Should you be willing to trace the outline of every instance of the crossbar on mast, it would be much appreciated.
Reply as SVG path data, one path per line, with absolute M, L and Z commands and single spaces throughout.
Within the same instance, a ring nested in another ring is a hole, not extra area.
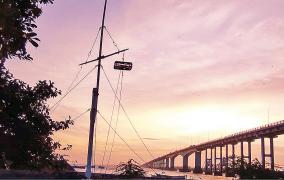
M 118 54 L 122 52 L 124 52 L 130 49 L 127 49 L 129 48 L 125 49 L 106 55 L 99 56 L 98 58 L 91 60 L 80 64 L 78 65 L 83 65 L 96 61 L 101 60 L 108 57 Z

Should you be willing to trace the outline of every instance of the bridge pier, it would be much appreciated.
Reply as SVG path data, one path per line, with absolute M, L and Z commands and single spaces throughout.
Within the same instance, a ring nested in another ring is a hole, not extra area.
M 229 158 L 228 160 L 228 144 L 226 144 L 225 147 L 225 161 L 226 159 L 225 168 L 226 173 L 228 169 Z
M 212 157 L 212 146 L 210 149 L 210 158 L 208 158 L 208 150 L 206 147 L 205 152 L 205 174 L 212 174 L 212 168 L 213 164 Z
M 173 170 L 174 170 L 174 161 L 175 157 L 171 157 L 170 160 L 170 169 Z
M 270 137 L 270 151 L 271 165 L 271 169 L 274 170 L 274 150 L 273 137 Z
M 189 172 L 188 160 L 189 154 L 187 154 L 183 156 L 183 172 Z
M 217 170 L 216 162 L 217 158 L 216 156 L 217 152 L 216 154 L 216 149 L 217 149 L 215 145 L 214 150 L 214 174 Z
M 244 144 L 243 146 L 244 141 L 241 141 L 241 158 L 242 162 L 241 162 L 243 166 L 244 160 L 244 158 L 247 158 L 248 160 L 248 164 L 251 164 L 251 144 L 252 140 L 248 140 L 246 141 L 248 145 L 248 153 L 246 157 L 244 154 L 244 149 L 243 151 L 244 147 Z
M 234 168 L 235 165 L 235 144 L 232 144 L 232 162 Z
M 264 170 L 265 168 L 265 144 L 264 139 L 265 141 L 264 137 L 261 137 L 261 160 L 263 168 Z
M 220 169 L 221 175 L 223 172 L 223 159 L 222 152 L 223 146 L 220 146 Z
M 223 146 L 221 145 L 217 147 L 216 145 L 214 148 L 214 175 L 222 175 L 223 169 L 222 154 L 222 148 Z M 217 160 L 219 160 L 219 164 L 220 166 L 217 170 Z M 217 155 L 217 148 L 219 148 L 219 158 Z
M 196 151 L 195 154 L 195 164 L 194 173 L 202 173 L 201 162 L 201 151 Z
M 270 157 L 270 161 L 271 167 L 270 167 L 273 171 L 274 169 L 274 147 L 273 138 L 275 137 L 269 137 L 270 141 L 269 140 L 270 144 L 270 153 L 268 154 L 265 153 L 265 137 L 261 137 L 261 147 L 262 165 L 265 170 L 265 159 L 266 157 Z
M 169 169 L 169 164 L 170 166 L 169 162 L 170 164 L 169 160 L 170 162 L 169 158 L 166 158 L 165 161 L 166 165 L 165 163 L 165 168 L 168 169 Z
M 208 165 L 207 152 L 207 147 L 205 150 L 205 174 L 208 170 Z
M 243 141 L 240 142 L 241 150 L 241 167 L 243 167 L 244 163 L 244 156 L 243 145 Z
M 212 175 L 213 171 L 213 162 L 212 155 L 213 153 L 212 152 L 213 148 L 211 146 L 210 151 L 210 161 L 211 159 L 210 166 L 210 172 Z
M 251 164 L 251 142 L 253 141 L 249 141 L 247 142 L 248 144 L 248 162 L 250 166 Z

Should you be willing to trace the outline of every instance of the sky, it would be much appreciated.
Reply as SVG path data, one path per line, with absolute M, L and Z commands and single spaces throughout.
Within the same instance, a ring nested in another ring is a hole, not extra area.
M 129 48 L 125 55 L 125 61 L 133 62 L 133 69 L 124 73 L 123 80 L 122 103 L 135 127 L 155 157 L 194 144 L 221 137 L 236 132 L 284 119 L 283 102 L 284 58 L 284 0 L 246 0 L 240 1 L 226 0 L 207 0 L 203 1 L 181 0 L 145 0 L 141 1 L 125 0 L 109 0 L 106 15 L 106 27 L 120 49 Z M 78 64 L 85 61 L 93 43 L 101 23 L 103 0 L 94 1 L 90 0 L 81 1 L 77 0 L 56 0 L 53 5 L 43 6 L 43 14 L 37 21 L 38 28 L 36 31 L 41 41 L 38 48 L 29 46 L 29 51 L 34 58 L 33 62 L 11 60 L 7 62 L 7 66 L 16 77 L 34 86 L 38 80 L 52 80 L 64 94 L 79 70 L 80 72 L 76 82 L 97 64 L 91 63 L 80 68 Z M 55 120 L 62 120 L 70 117 L 75 117 L 90 107 L 92 89 L 96 84 L 96 73 L 94 72 L 66 97 L 52 115 Z M 72 150 L 66 153 L 71 162 L 85 163 L 86 158 L 89 122 L 89 115 L 85 114 L 75 121 L 74 126 L 67 130 L 56 134 L 55 138 L 63 144 L 73 144 Z M 120 112 L 117 131 L 145 161 L 152 159 L 137 137 L 126 117 Z M 114 96 L 105 78 L 102 73 L 98 110 L 110 121 Z M 96 132 L 96 163 L 101 164 L 108 130 L 108 126 L 98 116 Z M 127 147 L 123 142 L 116 137 L 110 163 L 114 164 L 133 158 L 139 160 Z M 122 54 L 103 60 L 103 66 L 115 88 L 117 82 L 119 71 L 113 69 L 113 61 L 122 60 Z M 284 137 L 280 136 L 275 140 L 276 150 L 276 163 L 284 163 L 283 145 Z M 105 33 L 103 55 L 117 51 L 110 38 Z M 98 40 L 89 59 L 95 59 L 98 54 Z M 52 106 L 60 97 L 47 102 Z M 110 145 L 107 145 L 106 157 L 109 156 Z M 258 141 L 254 143 L 256 151 L 260 146 Z M 115 113 L 113 117 L 117 115 L 117 103 Z M 109 139 L 113 137 L 112 130 Z

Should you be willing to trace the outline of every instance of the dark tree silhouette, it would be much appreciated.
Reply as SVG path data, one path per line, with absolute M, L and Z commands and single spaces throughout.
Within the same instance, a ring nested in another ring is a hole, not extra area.
M 237 157 L 235 162 L 233 164 L 233 161 L 231 159 L 228 165 L 227 174 L 231 176 L 234 176 L 235 174 L 239 175 L 241 179 L 275 179 L 282 178 L 284 177 L 283 173 L 269 169 L 264 169 L 262 165 L 259 161 L 258 159 L 253 159 L 250 165 L 246 160 L 243 160 L 239 157 Z
M 46 102 L 49 98 L 53 98 L 60 94 L 60 91 L 54 87 L 54 83 L 45 81 L 40 81 L 33 87 L 31 87 L 22 81 L 14 78 L 5 68 L 0 68 L 0 146 L 0 154 L 4 155 L 6 160 L 9 160 L 11 168 L 22 169 L 37 169 L 62 167 L 58 163 L 59 161 L 63 162 L 63 157 L 55 153 L 55 150 L 60 149 L 62 145 L 58 142 L 55 142 L 52 138 L 53 133 L 59 130 L 63 130 L 69 127 L 73 122 L 70 118 L 66 120 L 58 122 L 51 119 Z M 3 157 L 0 157 L 3 163 Z
M 124 177 L 131 178 L 139 177 L 143 177 L 145 173 L 145 171 L 139 166 L 137 162 L 132 159 L 131 159 L 126 163 L 123 162 L 119 164 L 116 168 L 115 173 Z
M 52 136 L 54 132 L 68 128 L 74 122 L 69 119 L 60 122 L 54 121 L 50 118 L 49 111 L 46 102 L 49 98 L 53 98 L 61 93 L 54 85 L 52 81 L 39 81 L 36 86 L 32 87 L 20 80 L 14 78 L 12 74 L 3 66 L 7 59 L 17 58 L 25 60 L 32 60 L 32 58 L 26 49 L 28 43 L 37 48 L 39 39 L 34 31 L 37 27 L 35 21 L 42 13 L 41 5 L 53 3 L 53 0 L 0 0 L 0 168 L 33 169 L 40 169 L 44 168 L 53 169 L 59 169 L 67 165 L 64 157 L 54 152 L 59 149 L 64 150 L 70 149 L 70 145 L 66 148 L 61 148 L 61 143 L 53 141 Z
M 6 59 L 17 57 L 20 59 L 28 60 L 32 60 L 32 58 L 28 52 L 27 53 L 26 46 L 27 42 L 30 42 L 33 46 L 37 47 L 38 45 L 37 41 L 39 41 L 37 35 L 34 31 L 35 28 L 37 28 L 35 21 L 42 13 L 42 9 L 38 6 L 45 4 L 53 3 L 53 0 L 1 0 L 0 3 L 0 61 L 0 66 L 4 66 L 4 63 Z

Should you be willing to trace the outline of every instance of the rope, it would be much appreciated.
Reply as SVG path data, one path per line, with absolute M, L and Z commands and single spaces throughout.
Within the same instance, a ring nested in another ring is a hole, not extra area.
M 97 65 L 94 67 L 81 79 L 68 91 L 66 92 L 64 96 L 62 96 L 50 109 L 52 114 L 52 112 L 56 109 L 53 109 L 56 105 L 60 103 L 63 99 L 75 89 L 84 79 L 88 76 L 96 69 Z
M 100 116 L 108 125 L 114 132 L 116 135 L 117 133 L 117 135 L 126 145 L 141 161 L 142 159 L 142 162 L 145 162 L 145 160 L 135 152 L 136 151 L 132 148 L 131 147 L 126 141 L 126 140 L 123 139 L 118 133 L 111 125 L 106 119 L 100 112 L 101 111 L 97 111 L 97 112 Z
M 121 102 L 115 93 L 114 89 L 104 69 L 102 65 L 102 69 L 105 76 L 110 86 L 118 101 L 123 111 L 129 122 L 134 130 L 136 134 L 139 138 L 142 143 L 152 158 L 155 159 L 153 155 L 148 148 L 144 142 L 142 138 L 139 134 L 131 120 L 126 111 L 124 107 L 121 103 Z
M 127 146 L 141 161 L 142 159 L 142 162 L 146 164 L 146 162 L 142 157 L 137 154 L 133 148 L 131 148 L 131 146 L 126 142 L 127 141 L 123 139 L 118 133 L 111 125 L 106 119 L 100 112 L 98 109 L 97 112 L 100 116 L 109 126 L 114 132 Z M 153 172 L 157 174 L 155 170 L 149 166 L 149 167 Z
M 68 93 L 77 79 L 78 79 L 79 75 L 80 74 L 82 69 L 82 65 L 81 65 L 78 72 L 77 72 L 75 76 L 68 87 L 64 95 L 62 96 L 67 96 Z M 92 53 L 93 49 L 98 37 L 100 30 L 101 32 L 101 27 L 99 28 L 94 41 L 93 41 L 90 51 L 88 53 L 87 57 L 85 61 L 86 62 L 88 61 Z M 61 101 L 61 100 L 60 100 L 57 102 L 50 108 L 52 114 L 59 106 Z M 64 99 L 63 97 L 62 99 Z
M 119 51 L 118 45 L 114 40 L 107 28 L 104 26 L 104 28 L 106 31 L 108 35 L 112 41 L 113 44 L 117 49 Z
M 90 56 L 91 56 L 93 49 L 98 37 L 100 30 L 101 32 L 101 27 L 100 27 L 96 35 L 95 39 L 92 44 L 91 48 L 89 52 L 85 62 L 87 62 L 88 61 Z
M 104 151 L 102 160 L 101 165 L 102 166 L 104 165 L 104 161 L 107 147 L 108 143 L 110 130 L 110 126 L 109 125 L 108 129 L 106 142 L 104 147 Z M 116 98 L 114 97 L 113 105 L 112 108 L 111 117 L 110 124 L 112 124 L 114 111 L 115 106 L 116 102 Z M 116 87 L 116 89 L 115 93 L 117 94 L 119 84 L 121 76 L 121 72 L 120 71 Z M 100 173 L 102 170 L 101 168 Z
M 114 142 L 116 134 L 114 133 L 113 139 L 112 140 L 110 152 L 107 163 L 105 170 L 105 174 L 106 174 L 107 168 L 109 164 L 112 153 L 113 148 L 114 144 Z M 123 75 L 123 71 L 121 71 L 122 76 L 121 77 L 120 85 L 119 100 L 121 100 L 122 94 L 122 89 Z M 117 110 L 117 114 L 115 126 L 115 130 L 117 130 L 118 120 L 119 120 L 120 108 L 120 103 Z
M 72 81 L 66 90 L 64 95 L 68 94 L 67 93 L 72 87 L 74 83 L 77 79 L 82 69 L 82 67 L 81 65 L 78 71 L 74 77 Z M 53 105 L 50 109 L 52 114 L 58 107 L 59 107 L 60 103 L 56 104 L 58 105 Z
M 90 108 L 86 110 L 71 120 L 73 120 L 74 121 L 78 119 L 85 114 L 91 110 L 91 108 Z

